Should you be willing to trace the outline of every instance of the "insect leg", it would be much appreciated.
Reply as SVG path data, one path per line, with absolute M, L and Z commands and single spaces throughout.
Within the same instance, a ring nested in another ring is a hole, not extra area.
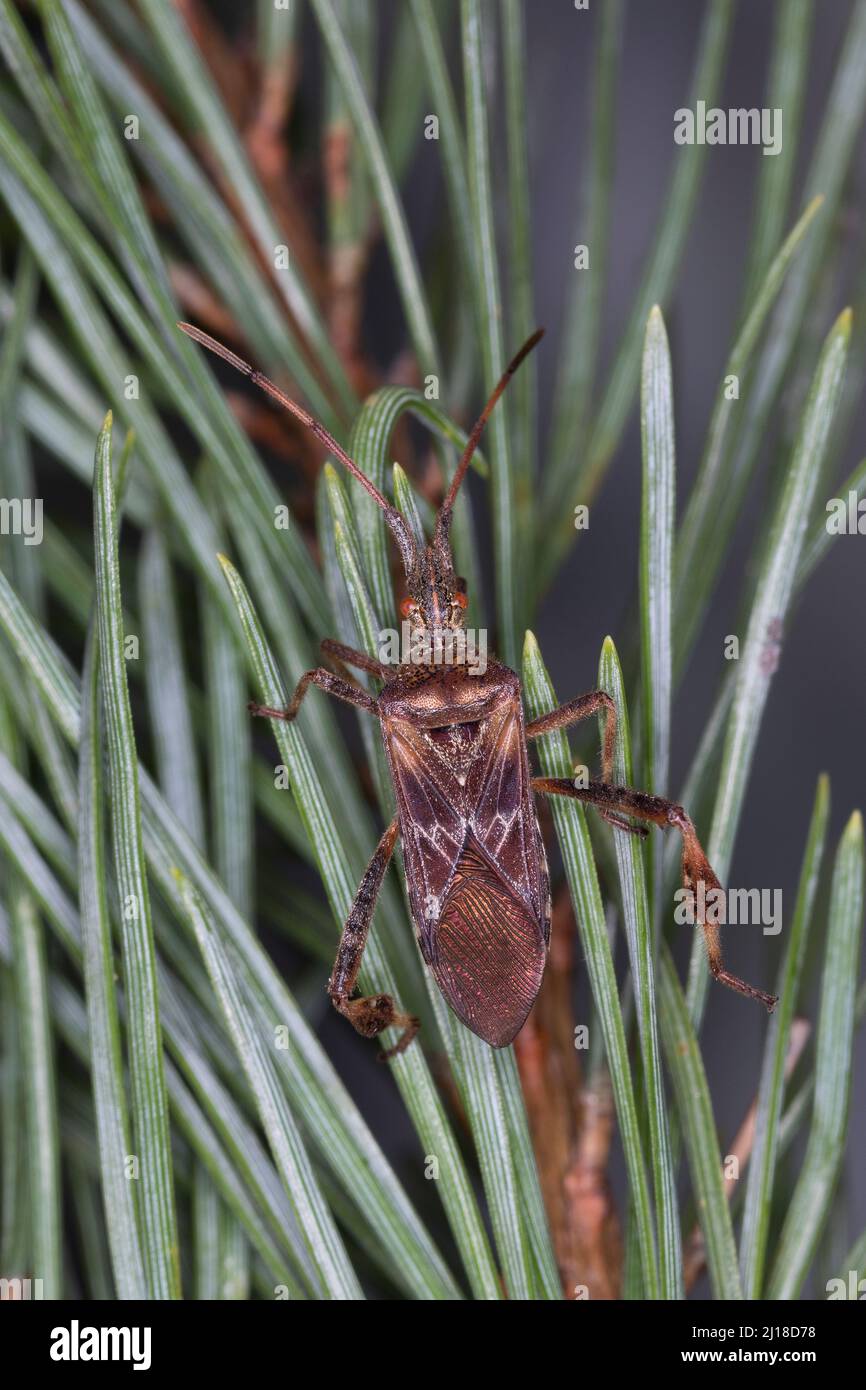
M 398 834 L 398 820 L 396 816 L 384 833 L 365 872 L 342 933 L 333 971 L 328 984 L 328 993 L 335 1008 L 348 1019 L 361 1035 L 372 1038 L 390 1026 L 404 1029 L 395 1046 L 379 1054 L 382 1062 L 403 1051 L 413 1039 L 419 1027 L 419 1019 L 398 1010 L 391 995 L 384 994 L 352 999 L 375 904 Z
M 682 880 L 684 887 L 694 895 L 699 883 L 704 883 L 705 893 L 722 887 L 708 861 L 692 821 L 682 807 L 665 799 L 628 788 L 590 781 L 586 787 L 575 786 L 571 780 L 563 778 L 534 778 L 532 784 L 534 791 L 554 795 L 565 795 L 616 814 L 630 816 L 664 827 L 675 827 L 683 837 Z M 710 971 L 715 979 L 748 997 L 758 999 L 771 1013 L 777 1001 L 775 997 L 760 990 L 727 971 L 723 965 L 718 922 L 707 921 L 704 910 L 698 922 L 704 934 Z
M 616 708 L 612 698 L 605 691 L 595 690 L 582 695 L 531 721 L 526 726 L 525 735 L 527 739 L 533 739 L 581 721 L 604 709 L 607 714 L 603 741 L 602 764 L 602 775 L 605 782 L 611 781 L 617 722 Z
M 252 702 L 247 706 L 252 715 L 279 719 L 289 722 L 294 720 L 307 689 L 312 682 L 330 695 L 371 712 L 375 712 L 375 702 L 362 688 L 351 681 L 346 680 L 322 667 L 306 672 L 300 679 L 290 703 L 286 709 L 281 710 Z
M 605 782 L 611 782 L 613 775 L 613 760 L 616 741 L 617 719 L 616 707 L 612 698 L 604 691 L 596 690 L 587 693 L 530 722 L 526 728 L 526 739 L 536 738 L 578 722 L 604 709 L 606 713 L 602 752 L 602 777 Z M 602 817 L 617 828 L 632 833 L 638 833 L 636 828 L 614 813 L 602 810 Z
M 322 639 L 320 646 L 323 653 L 330 656 L 341 665 L 354 667 L 363 670 L 380 677 L 384 677 L 385 669 L 382 663 L 365 653 L 345 645 L 333 639 Z

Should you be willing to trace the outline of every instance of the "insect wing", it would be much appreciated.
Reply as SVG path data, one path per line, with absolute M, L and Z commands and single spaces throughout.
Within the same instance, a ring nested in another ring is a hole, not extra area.
M 454 872 L 466 835 L 467 820 L 463 803 L 463 791 L 452 767 L 438 756 L 432 742 L 423 731 L 406 721 L 392 721 L 387 728 L 386 744 L 400 810 L 400 818 L 408 885 L 413 916 L 422 936 L 428 925 L 435 922 Z
M 547 916 L 547 875 L 531 797 L 519 699 L 505 698 L 483 722 L 424 731 L 402 722 L 391 729 L 389 752 L 400 806 L 407 878 L 422 951 L 445 998 L 463 1022 L 493 1046 L 505 1046 L 521 1028 L 540 985 L 546 958 Z

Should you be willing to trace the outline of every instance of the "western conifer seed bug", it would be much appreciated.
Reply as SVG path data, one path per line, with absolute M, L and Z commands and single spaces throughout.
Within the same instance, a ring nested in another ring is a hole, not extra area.
M 682 881 L 695 900 L 701 880 L 707 890 L 721 888 L 685 809 L 669 800 L 612 783 L 617 711 L 609 694 L 595 689 L 525 724 L 519 678 L 511 669 L 491 660 L 482 675 L 457 662 L 388 664 L 327 638 L 320 646 L 345 675 L 320 666 L 303 674 L 286 710 L 250 705 L 253 714 L 293 721 L 310 684 L 379 718 L 398 809 L 375 850 L 345 924 L 327 991 L 335 1008 L 366 1038 L 399 1027 L 399 1039 L 382 1057 L 394 1056 L 409 1044 L 420 1025 L 387 995 L 353 998 L 373 909 L 398 836 L 402 836 L 409 898 L 420 950 L 448 1004 L 467 1027 L 495 1048 L 509 1045 L 523 1025 L 541 985 L 549 940 L 550 896 L 546 857 L 533 802 L 533 793 L 571 797 L 594 807 L 616 830 L 645 836 L 649 830 L 633 820 L 676 829 L 682 837 Z M 373 498 L 384 513 L 403 564 L 409 596 L 401 608 L 413 631 L 426 637 L 429 650 L 464 626 L 465 585 L 455 573 L 449 538 L 454 502 L 487 420 L 514 371 L 543 335 L 537 330 L 507 367 L 474 426 L 437 516 L 432 541 L 421 550 L 405 520 L 318 421 L 259 372 L 200 329 L 180 323 L 182 331 L 233 366 L 305 424 Z M 566 778 L 531 777 L 527 742 L 599 713 L 605 715 L 601 779 L 581 786 Z M 772 1010 L 777 1000 L 724 969 L 717 925 L 698 913 L 713 978 Z M 348 676 L 348 666 L 371 673 L 384 683 L 376 699 Z

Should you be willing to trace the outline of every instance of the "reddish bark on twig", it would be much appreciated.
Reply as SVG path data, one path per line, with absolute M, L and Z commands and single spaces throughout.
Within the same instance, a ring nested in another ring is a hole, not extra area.
M 515 1044 L 543 1193 L 565 1296 L 574 1299 L 577 1287 L 586 1286 L 592 1299 L 610 1300 L 619 1297 L 622 1255 L 619 1225 L 606 1175 L 614 1117 L 609 1081 L 602 1070 L 589 1088 L 584 1081 L 575 1042 L 572 1000 L 573 947 L 575 928 L 568 891 L 560 891 L 554 904 L 549 963 L 536 1004 Z

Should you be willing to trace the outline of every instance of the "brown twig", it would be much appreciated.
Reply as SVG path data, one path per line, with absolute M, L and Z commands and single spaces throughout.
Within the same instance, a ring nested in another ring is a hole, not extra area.
M 257 446 L 265 449 L 300 473 L 310 486 L 307 490 L 311 490 L 326 457 L 325 451 L 300 427 L 286 421 L 255 399 L 240 392 L 228 391 L 226 395 L 229 404 L 244 430 Z
M 200 0 L 174 0 L 175 6 L 186 25 L 206 65 L 235 124 L 239 123 L 247 106 L 250 74 L 248 65 L 238 61 L 237 44 L 230 41 L 214 21 L 214 17 Z
M 574 923 L 569 894 L 565 889 L 555 897 L 550 959 L 536 1004 L 515 1045 L 543 1193 L 565 1296 L 573 1299 L 576 1288 L 585 1286 L 593 1299 L 611 1300 L 618 1296 L 621 1266 L 619 1227 L 606 1174 L 613 1124 L 613 1109 L 608 1079 L 602 1072 L 590 1087 L 585 1086 L 575 1041 L 572 988 Z
M 281 49 L 261 67 L 258 86 L 258 97 L 251 120 L 247 124 L 245 135 L 246 146 L 263 182 L 270 184 L 282 179 L 288 167 L 288 149 L 285 136 L 297 83 L 298 61 L 293 43 Z
M 325 130 L 322 150 L 324 179 L 331 235 L 328 257 L 328 293 L 327 316 L 330 335 L 348 376 L 358 394 L 364 395 L 371 389 L 370 372 L 361 352 L 361 329 L 364 281 L 370 250 L 369 225 L 358 225 L 357 208 L 353 209 L 353 185 L 359 174 L 353 164 L 356 148 L 353 130 L 347 118 L 338 117 L 331 120 Z
M 256 84 L 257 100 L 243 133 L 244 143 L 268 200 L 283 231 L 292 256 L 296 261 L 313 296 L 319 305 L 326 303 L 327 279 L 319 242 L 309 209 L 314 205 L 314 199 L 306 195 L 297 171 L 292 165 L 288 126 L 297 86 L 299 64 L 296 44 L 292 42 L 281 47 L 260 64 Z
M 180 303 L 189 316 L 220 338 L 235 340 L 240 336 L 238 326 L 233 316 L 194 268 L 187 262 L 174 261 L 169 264 L 169 275 L 172 288 Z

